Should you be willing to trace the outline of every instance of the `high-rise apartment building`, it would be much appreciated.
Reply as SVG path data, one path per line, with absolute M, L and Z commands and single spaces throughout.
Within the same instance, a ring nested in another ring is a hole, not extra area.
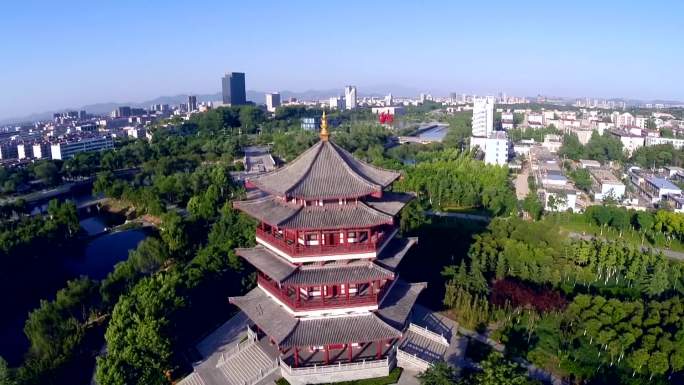
M 355 86 L 346 86 L 345 89 L 345 106 L 347 110 L 355 109 L 357 105 L 357 91 Z
M 281 106 L 281 101 L 280 94 L 276 92 L 274 93 L 266 93 L 265 96 L 266 101 L 267 111 L 271 112 L 275 112 L 277 107 Z
M 472 122 L 472 135 L 476 137 L 489 137 L 493 130 L 494 120 L 494 104 L 495 102 L 493 97 L 483 97 L 481 98 L 474 98 Z
M 223 104 L 233 106 L 246 104 L 245 73 L 231 72 L 233 73 L 227 73 L 222 79 L 222 98 Z
M 188 112 L 196 111 L 198 109 L 197 106 L 197 97 L 193 95 L 189 95 L 188 98 L 187 108 Z

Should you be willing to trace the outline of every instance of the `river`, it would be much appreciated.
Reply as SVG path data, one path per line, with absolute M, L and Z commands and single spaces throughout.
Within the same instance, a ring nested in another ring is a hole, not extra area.
M 139 242 L 146 238 L 148 234 L 143 229 L 134 229 L 117 232 L 105 233 L 106 229 L 103 218 L 92 217 L 81 220 L 81 226 L 92 238 L 73 247 L 55 251 L 49 262 L 33 267 L 31 280 L 14 295 L 2 294 L 7 297 L 0 300 L 2 315 L 0 319 L 0 355 L 14 366 L 20 364 L 23 356 L 28 347 L 28 342 L 22 330 L 29 312 L 40 305 L 40 299 L 53 299 L 56 291 L 65 286 L 66 281 L 83 275 L 98 280 L 107 276 L 117 262 L 127 259 L 128 251 L 136 247 Z
M 436 142 L 441 142 L 447 134 L 449 126 L 447 125 L 435 125 L 435 126 L 427 129 L 416 136 L 421 139 Z

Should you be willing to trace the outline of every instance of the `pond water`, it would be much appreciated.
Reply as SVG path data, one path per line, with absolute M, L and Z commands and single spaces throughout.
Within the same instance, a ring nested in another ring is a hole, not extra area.
M 31 272 L 31 278 L 17 294 L 0 299 L 2 314 L 0 318 L 0 355 L 12 365 L 19 364 L 28 347 L 28 342 L 23 332 L 24 324 L 28 314 L 31 310 L 39 306 L 41 299 L 52 299 L 57 291 L 65 286 L 66 281 L 81 276 L 87 276 L 94 279 L 102 279 L 111 271 L 117 262 L 127 259 L 128 251 L 136 247 L 139 242 L 146 238 L 148 234 L 143 229 L 134 229 L 117 232 L 101 234 L 105 229 L 104 219 L 97 217 L 91 217 L 81 221 L 81 225 L 88 235 L 100 234 L 77 246 L 60 250 L 54 250 L 54 256 L 40 266 L 34 266 Z
M 444 125 L 438 125 L 428 129 L 424 131 L 417 135 L 418 138 L 426 140 L 437 141 L 442 141 L 446 135 L 448 131 L 448 126 Z

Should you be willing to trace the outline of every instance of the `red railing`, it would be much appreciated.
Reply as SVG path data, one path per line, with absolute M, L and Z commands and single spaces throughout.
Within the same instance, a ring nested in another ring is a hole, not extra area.
M 292 256 L 317 256 L 341 254 L 345 254 L 359 252 L 372 252 L 377 250 L 378 246 L 382 245 L 385 238 L 385 232 L 374 234 L 369 241 L 354 243 L 346 243 L 331 245 L 303 245 L 293 240 L 286 240 L 280 236 L 276 236 L 267 231 L 257 228 L 256 231 L 257 236 L 282 251 Z
M 315 309 L 340 308 L 354 306 L 364 306 L 377 305 L 379 295 L 385 294 L 382 289 L 380 293 L 360 295 L 352 295 L 348 298 L 344 295 L 326 298 L 317 297 L 312 299 L 297 301 L 296 297 L 289 296 L 285 293 L 273 282 L 259 275 L 258 278 L 258 284 L 265 289 L 271 294 L 286 304 L 292 309 L 305 310 Z

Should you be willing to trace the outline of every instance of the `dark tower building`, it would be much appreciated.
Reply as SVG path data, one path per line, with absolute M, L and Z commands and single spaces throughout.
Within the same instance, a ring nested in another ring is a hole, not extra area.
M 222 98 L 223 104 L 230 105 L 242 105 L 246 104 L 245 73 L 232 72 L 225 75 L 222 79 Z

